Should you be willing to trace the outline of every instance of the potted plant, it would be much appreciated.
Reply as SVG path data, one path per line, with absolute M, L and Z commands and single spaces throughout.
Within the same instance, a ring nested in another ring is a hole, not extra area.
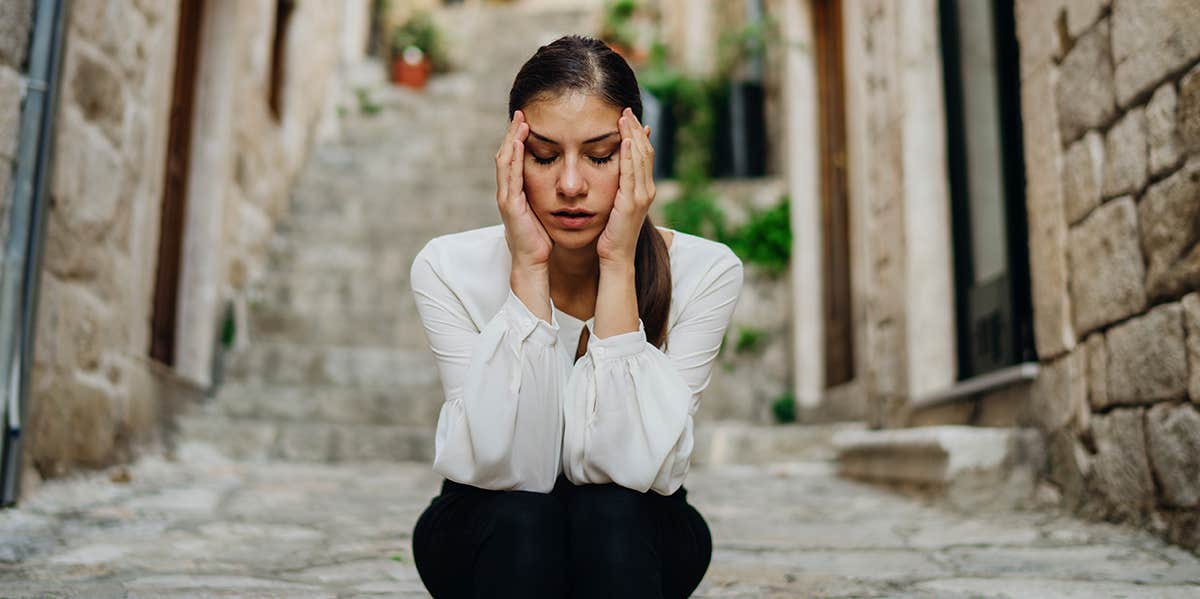
M 441 34 L 429 13 L 425 12 L 417 12 L 402 24 L 394 29 L 390 37 L 391 78 L 394 83 L 418 89 L 424 88 L 431 72 L 445 70 L 445 60 L 441 45 Z
M 602 26 L 598 37 L 633 66 L 643 63 L 647 57 L 647 52 L 639 42 L 638 26 L 635 19 L 641 8 L 637 0 L 609 0 L 604 7 Z

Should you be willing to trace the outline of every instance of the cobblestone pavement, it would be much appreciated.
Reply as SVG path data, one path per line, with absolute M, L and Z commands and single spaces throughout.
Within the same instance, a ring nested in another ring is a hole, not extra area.
M 410 532 L 417 518 L 440 482 L 427 465 L 414 463 L 348 463 L 338 464 L 252 463 L 226 460 L 202 443 L 184 444 L 173 461 L 151 455 L 126 468 L 43 484 L 21 508 L 0 512 L 0 597 L 426 597 L 411 559 Z M 695 467 L 688 479 L 689 498 L 708 519 L 716 541 L 713 561 L 697 597 L 1200 597 L 1200 558 L 1137 531 L 1046 513 L 991 513 L 973 516 L 951 512 L 934 504 L 834 477 L 830 462 L 813 461 L 767 466 Z

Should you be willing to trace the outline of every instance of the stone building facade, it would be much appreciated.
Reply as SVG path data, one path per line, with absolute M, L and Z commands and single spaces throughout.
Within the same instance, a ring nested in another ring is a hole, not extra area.
M 1200 5 L 1186 1 L 1132 2 L 1019 2 L 1018 6 L 1030 228 L 1031 265 L 1037 347 L 1044 370 L 1034 394 L 1041 427 L 1048 435 L 1050 478 L 1061 488 L 1067 503 L 1089 514 L 1137 520 L 1188 547 L 1200 548 L 1200 293 L 1200 84 Z
M 832 31 L 815 26 L 828 1 L 782 2 L 796 42 L 788 51 L 789 177 L 793 191 L 796 400 L 812 420 L 833 412 L 862 416 L 876 429 L 958 426 L 1040 430 L 1041 447 L 1025 456 L 1042 478 L 1041 492 L 1085 516 L 1136 523 L 1188 548 L 1200 548 L 1200 293 L 1200 20 L 1200 5 L 1186 0 L 1145 2 L 1120 0 L 1061 1 L 1019 0 L 984 15 L 970 11 L 990 3 L 878 0 L 839 3 L 841 26 Z M 827 288 L 828 257 L 819 165 L 831 157 L 812 153 L 811 131 L 829 126 L 818 118 L 826 76 L 810 49 L 837 35 L 843 50 L 849 260 L 841 266 L 848 271 L 853 376 L 838 384 L 824 379 L 830 343 Z M 963 298 L 976 292 L 962 274 L 985 266 L 991 252 L 1008 267 L 1011 311 L 999 328 L 1003 342 L 1015 345 L 1002 368 L 972 366 L 977 346 L 999 343 L 973 321 Z M 1017 229 L 988 247 L 989 220 L 1013 219 Z M 989 127 L 997 151 L 980 153 L 974 144 Z M 971 29 L 970 18 L 996 24 L 1007 9 L 1009 25 Z M 1004 186 L 990 197 L 980 180 Z M 1003 121 L 1008 100 L 1018 121 Z M 988 69 L 997 73 L 992 79 L 969 79 Z M 1017 151 L 1011 173 L 1004 151 Z M 1004 48 L 1014 49 L 1005 74 Z M 981 37 L 1007 31 L 1007 39 Z M 975 200 L 994 197 L 992 208 Z M 991 161 L 990 174 L 976 167 Z
M 334 112 L 330 91 L 338 64 L 363 50 L 343 48 L 347 30 L 363 46 L 366 23 L 345 24 L 344 15 L 365 15 L 364 3 L 118 0 L 73 3 L 64 30 L 66 48 L 61 72 L 39 304 L 24 451 L 26 491 L 41 478 L 58 476 L 78 467 L 96 467 L 129 459 L 142 447 L 161 440 L 179 403 L 210 388 L 219 335 L 229 306 L 236 305 L 247 280 L 267 268 L 264 255 L 275 223 L 287 209 L 288 189 L 324 119 Z M 7 166 L 16 135 L 10 135 L 9 108 L 21 67 L 21 50 L 27 42 L 32 2 L 4 2 L 4 43 L 0 50 L 0 166 Z M 154 356 L 151 349 L 163 245 L 173 241 L 179 247 L 170 298 L 174 314 L 170 361 Z M 170 175 L 182 168 L 187 174 L 178 190 L 184 199 L 175 230 L 164 224 L 163 213 Z M 172 133 L 173 107 L 185 100 L 191 105 L 188 138 Z M 194 51 L 193 71 L 182 76 L 181 46 Z

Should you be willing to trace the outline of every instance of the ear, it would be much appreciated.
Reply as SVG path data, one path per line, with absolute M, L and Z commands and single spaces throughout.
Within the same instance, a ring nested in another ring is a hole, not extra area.
M 648 125 L 644 127 L 645 133 L 648 139 L 650 137 L 651 129 L 652 128 Z

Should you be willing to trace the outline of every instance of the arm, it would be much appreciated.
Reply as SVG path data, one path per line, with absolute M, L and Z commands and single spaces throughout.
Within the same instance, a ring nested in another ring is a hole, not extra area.
M 671 330 L 666 354 L 648 342 L 640 318 L 637 330 L 606 337 L 600 336 L 600 307 L 598 303 L 595 327 L 597 332 L 589 343 L 588 351 L 571 370 L 563 396 L 565 428 L 562 459 L 567 477 L 576 484 L 613 482 L 641 492 L 651 489 L 666 496 L 679 488 L 686 477 L 693 448 L 693 417 L 698 408 L 700 395 L 708 385 L 715 359 L 739 296 L 743 280 L 743 265 L 731 252 L 714 264 L 700 285 L 700 290 L 684 307 Z
M 535 315 L 512 289 L 498 313 L 477 331 L 459 298 L 440 274 L 436 249 L 431 241 L 414 260 L 410 275 L 413 294 L 442 382 L 445 398 L 438 421 L 433 469 L 452 480 L 490 489 L 513 489 L 550 492 L 557 477 L 562 429 L 560 393 L 570 366 L 556 349 L 558 322 L 552 318 L 549 322 Z M 547 293 L 545 310 L 553 314 Z

